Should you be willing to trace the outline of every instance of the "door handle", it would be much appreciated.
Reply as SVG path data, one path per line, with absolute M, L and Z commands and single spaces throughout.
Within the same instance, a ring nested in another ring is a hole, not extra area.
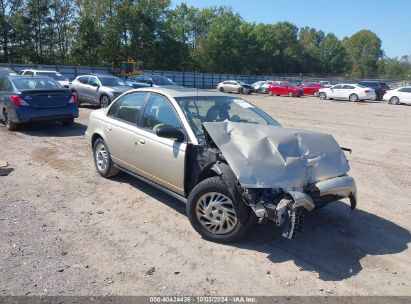
M 112 127 L 107 127 L 107 130 L 110 131 L 112 130 Z
M 140 144 L 145 144 L 145 143 L 144 139 L 139 138 L 138 141 Z

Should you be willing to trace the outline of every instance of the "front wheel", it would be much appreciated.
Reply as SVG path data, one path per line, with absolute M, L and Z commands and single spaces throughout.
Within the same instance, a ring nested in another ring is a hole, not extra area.
M 318 95 L 321 100 L 325 100 L 326 98 L 326 93 L 322 92 L 320 93 L 318 94 L 320 95 Z
M 401 104 L 400 103 L 400 101 L 398 97 L 394 96 L 393 98 L 392 96 L 389 100 L 389 103 L 395 105 Z
M 248 216 L 248 220 L 244 223 L 238 219 L 234 204 L 234 200 L 227 188 L 227 187 L 220 177 L 211 177 L 199 183 L 192 191 L 189 196 L 187 204 L 187 213 L 190 223 L 197 232 L 206 239 L 211 241 L 225 243 L 237 241 L 250 229 L 252 216 Z M 247 207 L 245 205 L 241 207 Z
M 268 92 L 269 96 L 273 96 L 273 91 L 269 90 Z
M 317 91 L 316 90 L 313 94 L 314 97 L 318 97 L 319 96 L 319 92 Z
M 349 96 L 349 100 L 353 102 L 357 102 L 359 99 L 358 95 L 356 94 L 352 94 Z
M 292 92 L 289 92 L 288 95 L 290 97 L 294 96 L 293 95 Z
M 110 177 L 114 176 L 118 174 L 119 170 L 115 167 L 110 155 L 110 153 L 107 146 L 105 142 L 102 138 L 98 138 L 95 142 L 93 148 L 94 162 L 97 170 L 100 175 L 107 178 Z

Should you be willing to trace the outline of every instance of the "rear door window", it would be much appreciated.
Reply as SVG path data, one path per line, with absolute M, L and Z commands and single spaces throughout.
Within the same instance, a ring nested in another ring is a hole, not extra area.
M 89 77 L 87 76 L 81 76 L 83 77 L 79 77 L 78 80 L 79 82 L 83 84 L 87 84 Z
M 355 87 L 350 85 L 345 85 L 341 88 L 346 89 L 351 89 L 349 90 L 355 89 Z
M 125 95 L 111 107 L 108 115 L 110 115 L 127 123 L 135 125 L 138 121 L 140 116 L 140 112 L 144 104 L 147 97 L 148 93 L 144 92 L 134 92 Z

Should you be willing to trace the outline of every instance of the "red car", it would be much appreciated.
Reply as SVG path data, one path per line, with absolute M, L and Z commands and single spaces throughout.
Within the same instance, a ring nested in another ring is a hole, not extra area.
M 304 95 L 309 95 L 318 96 L 319 92 L 320 88 L 321 89 L 325 87 L 319 84 L 321 83 L 313 82 L 307 82 L 302 86 L 304 93 Z
M 303 89 L 298 87 L 294 84 L 286 81 L 276 81 L 268 87 L 267 91 L 270 96 L 276 95 L 278 96 L 283 95 L 287 95 L 290 97 L 294 96 L 297 97 L 304 95 L 304 93 Z

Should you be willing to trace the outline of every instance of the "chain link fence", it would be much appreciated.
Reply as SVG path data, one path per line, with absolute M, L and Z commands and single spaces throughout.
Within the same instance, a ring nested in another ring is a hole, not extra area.
M 149 70 L 142 70 L 145 74 L 150 75 L 152 74 L 165 76 L 173 80 L 176 84 L 188 87 L 203 88 L 215 88 L 218 83 L 227 80 L 236 80 L 245 82 L 251 84 L 258 81 L 271 80 L 282 80 L 295 82 L 316 81 L 329 81 L 334 84 L 343 82 L 346 83 L 356 83 L 359 79 L 350 78 L 343 74 L 331 74 L 299 73 L 277 73 L 270 75 L 250 75 L 228 74 L 206 73 L 193 72 L 175 71 Z M 10 68 L 16 72 L 26 69 L 33 69 L 54 70 L 59 72 L 71 80 L 80 75 L 93 73 L 98 74 L 110 74 L 113 69 L 106 67 L 65 66 L 59 65 L 18 64 L 0 63 L 0 67 L 6 67 Z M 401 86 L 411 86 L 411 81 L 392 79 L 383 79 L 390 87 L 395 88 Z

